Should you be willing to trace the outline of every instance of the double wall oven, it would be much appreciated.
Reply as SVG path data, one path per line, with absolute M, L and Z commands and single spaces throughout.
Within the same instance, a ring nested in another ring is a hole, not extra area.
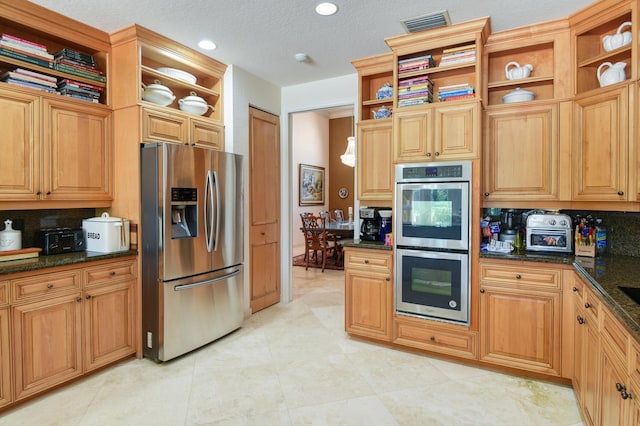
M 395 170 L 396 192 L 396 213 L 394 217 L 395 263 L 395 308 L 397 313 L 469 325 L 470 263 L 469 249 L 471 242 L 471 194 L 472 162 L 464 161 L 397 165 Z

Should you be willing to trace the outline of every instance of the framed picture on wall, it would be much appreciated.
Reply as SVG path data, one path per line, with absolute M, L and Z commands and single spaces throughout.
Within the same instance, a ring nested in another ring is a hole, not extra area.
M 324 189 L 325 169 L 321 167 L 309 165 L 301 164 L 299 166 L 299 206 L 314 205 L 321 205 L 325 203 L 325 193 Z

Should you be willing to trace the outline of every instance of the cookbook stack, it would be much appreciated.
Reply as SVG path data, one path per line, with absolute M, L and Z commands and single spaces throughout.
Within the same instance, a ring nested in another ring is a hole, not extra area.
M 6 57 L 20 60 L 32 64 L 47 68 L 54 68 L 54 57 L 47 52 L 46 46 L 38 43 L 20 38 L 9 34 L 3 33 L 0 37 L 0 55 Z
M 438 98 L 440 102 L 471 98 L 475 97 L 475 93 L 474 88 L 467 83 L 461 83 L 459 84 L 449 85 L 440 87 L 438 93 Z
M 93 57 L 89 55 L 69 49 L 63 49 L 54 55 L 55 59 L 55 66 L 58 70 L 72 75 L 99 82 L 105 82 L 106 80 L 102 71 L 98 69 Z M 82 82 L 68 78 L 58 78 L 58 90 L 63 95 L 94 102 L 99 103 L 100 97 L 104 89 L 97 85 Z
M 471 44 L 469 45 L 461 46 L 452 48 L 444 49 L 439 66 L 444 66 L 461 64 L 469 62 L 474 62 L 476 59 L 476 44 Z
M 15 70 L 5 72 L 0 78 L 1 81 L 11 84 L 47 91 L 53 93 L 57 93 L 57 86 L 56 77 L 51 76 L 36 72 L 20 68 L 16 68 Z
M 401 107 L 425 104 L 433 102 L 433 84 L 428 76 L 420 76 L 410 79 L 400 80 L 398 86 L 398 106 Z

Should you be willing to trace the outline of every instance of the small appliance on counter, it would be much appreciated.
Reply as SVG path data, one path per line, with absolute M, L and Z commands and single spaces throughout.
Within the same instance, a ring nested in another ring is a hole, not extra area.
M 387 211 L 391 212 L 391 208 L 379 207 L 362 207 L 360 210 L 361 227 L 360 228 L 360 239 L 364 241 L 380 241 L 381 221 L 380 211 Z M 390 223 L 389 225 L 389 232 L 390 230 Z
M 41 248 L 44 255 L 50 255 L 84 251 L 86 246 L 83 229 L 75 229 L 62 227 L 56 228 L 44 228 L 36 231 L 35 237 L 36 245 Z
M 542 251 L 558 253 L 573 253 L 572 221 L 569 215 L 558 213 L 535 213 L 527 215 L 526 222 L 526 250 L 535 251 Z
M 380 238 L 378 239 L 382 242 L 386 242 L 386 235 L 392 232 L 392 210 L 379 210 L 378 213 L 380 216 L 380 228 L 379 232 Z
M 91 251 L 105 253 L 109 253 L 125 251 L 129 250 L 130 232 L 130 224 L 128 219 L 123 219 L 109 216 L 105 211 L 102 216 L 82 220 L 82 227 L 86 233 L 86 250 Z

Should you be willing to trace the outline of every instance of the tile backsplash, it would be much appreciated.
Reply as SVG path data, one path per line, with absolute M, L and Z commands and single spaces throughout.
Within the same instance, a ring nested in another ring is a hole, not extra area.
M 48 228 L 57 228 L 61 227 L 70 228 L 82 228 L 82 220 L 96 216 L 96 209 L 52 209 L 50 210 L 8 210 L 0 211 L 0 229 L 4 229 L 4 221 L 10 218 L 13 222 L 13 228 L 22 231 L 22 248 L 34 247 L 35 234 L 39 229 Z

